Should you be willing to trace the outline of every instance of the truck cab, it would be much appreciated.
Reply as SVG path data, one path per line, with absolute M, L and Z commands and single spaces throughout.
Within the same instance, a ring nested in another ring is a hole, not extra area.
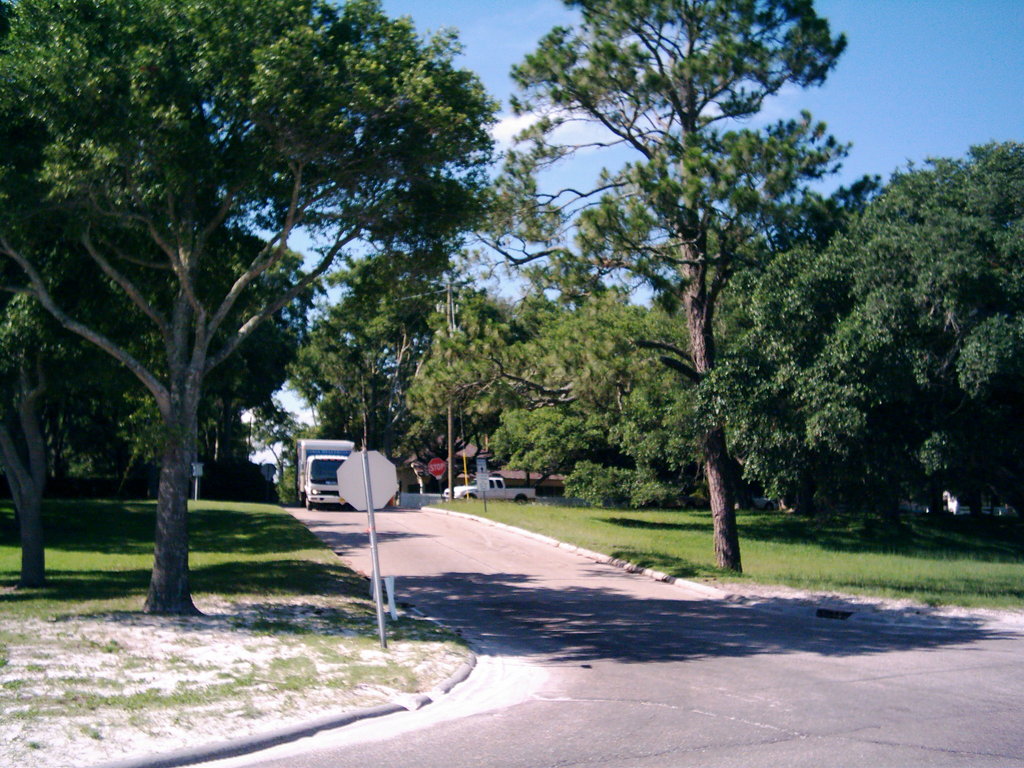
M 299 440 L 297 447 L 297 479 L 299 502 L 309 510 L 322 506 L 335 506 L 344 507 L 345 501 L 339 494 L 337 479 L 337 470 L 348 458 L 354 448 L 354 442 L 345 440 Z
M 348 457 L 326 455 L 328 456 L 312 456 L 307 459 L 308 465 L 307 472 L 309 477 L 304 496 L 304 503 L 307 509 L 312 509 L 319 505 L 342 505 L 346 502 L 339 495 L 337 479 L 337 470 Z

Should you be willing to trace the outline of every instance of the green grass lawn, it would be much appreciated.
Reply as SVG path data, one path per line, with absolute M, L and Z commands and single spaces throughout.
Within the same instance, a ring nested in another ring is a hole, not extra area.
M 936 515 L 906 516 L 893 523 L 872 517 L 835 517 L 826 521 L 810 520 L 779 512 L 740 511 L 738 521 L 745 580 L 808 589 L 905 598 L 935 605 L 1010 608 L 1024 608 L 1024 523 L 1006 518 L 971 518 Z M 712 546 L 712 524 L 709 511 L 636 511 L 488 502 L 488 517 L 683 578 L 700 579 L 736 579 L 735 575 L 715 568 Z M 457 501 L 445 507 L 483 516 L 482 501 Z
M 40 589 L 0 592 L 0 608 L 37 616 L 121 610 L 136 611 L 143 607 L 152 567 L 155 503 L 88 500 L 56 500 L 44 502 L 47 587 Z M 366 596 L 365 581 L 340 565 L 334 554 L 303 526 L 278 507 L 269 505 L 203 501 L 190 504 L 191 580 L 193 595 L 216 594 L 231 598 L 247 596 L 325 594 Z M 11 503 L 0 501 L 0 584 L 15 584 L 20 570 L 20 556 Z

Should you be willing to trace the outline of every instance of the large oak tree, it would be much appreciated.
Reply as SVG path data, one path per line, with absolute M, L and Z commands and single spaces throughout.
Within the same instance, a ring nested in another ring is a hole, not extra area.
M 371 258 L 381 248 L 434 251 L 464 227 L 491 144 L 484 128 L 494 109 L 474 76 L 453 66 L 455 44 L 451 36 L 422 41 L 408 20 L 389 20 L 373 0 L 353 0 L 340 7 L 320 0 L 22 0 L 6 5 L 11 29 L 0 45 L 0 120 L 19 127 L 0 154 L 3 206 L 0 215 L 0 253 L 22 269 L 22 289 L 34 295 L 63 326 L 99 346 L 135 374 L 155 401 L 164 425 L 154 564 L 146 611 L 193 613 L 188 566 L 187 495 L 203 382 L 256 328 L 316 282 L 338 258 Z M 300 230 L 316 245 L 303 271 L 274 296 L 253 306 L 244 299 L 257 286 L 280 277 L 279 265 Z M 72 297 L 55 295 L 49 279 L 61 269 L 56 261 L 90 260 L 102 279 Z M 55 220 L 66 226 L 77 247 L 57 255 L 37 248 L 36 234 Z M 83 322 L 100 304 L 111 322 Z M 78 303 L 93 304 L 89 313 L 79 313 Z

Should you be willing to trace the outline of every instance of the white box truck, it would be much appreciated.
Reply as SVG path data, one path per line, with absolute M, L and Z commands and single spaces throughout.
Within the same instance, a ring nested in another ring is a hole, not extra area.
M 341 464 L 346 461 L 354 449 L 354 442 L 349 440 L 331 439 L 305 439 L 297 441 L 297 461 L 296 466 L 299 501 L 309 510 L 322 505 L 343 506 L 345 501 L 339 494 L 336 473 Z

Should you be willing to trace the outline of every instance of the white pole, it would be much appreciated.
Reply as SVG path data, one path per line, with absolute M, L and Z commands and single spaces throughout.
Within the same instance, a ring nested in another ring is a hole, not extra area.
M 373 592 L 376 608 L 378 631 L 381 648 L 386 650 L 387 644 L 385 629 L 385 619 L 381 583 L 374 511 L 371 489 L 368 454 L 364 441 L 362 452 L 362 460 L 365 495 L 370 535 Z

